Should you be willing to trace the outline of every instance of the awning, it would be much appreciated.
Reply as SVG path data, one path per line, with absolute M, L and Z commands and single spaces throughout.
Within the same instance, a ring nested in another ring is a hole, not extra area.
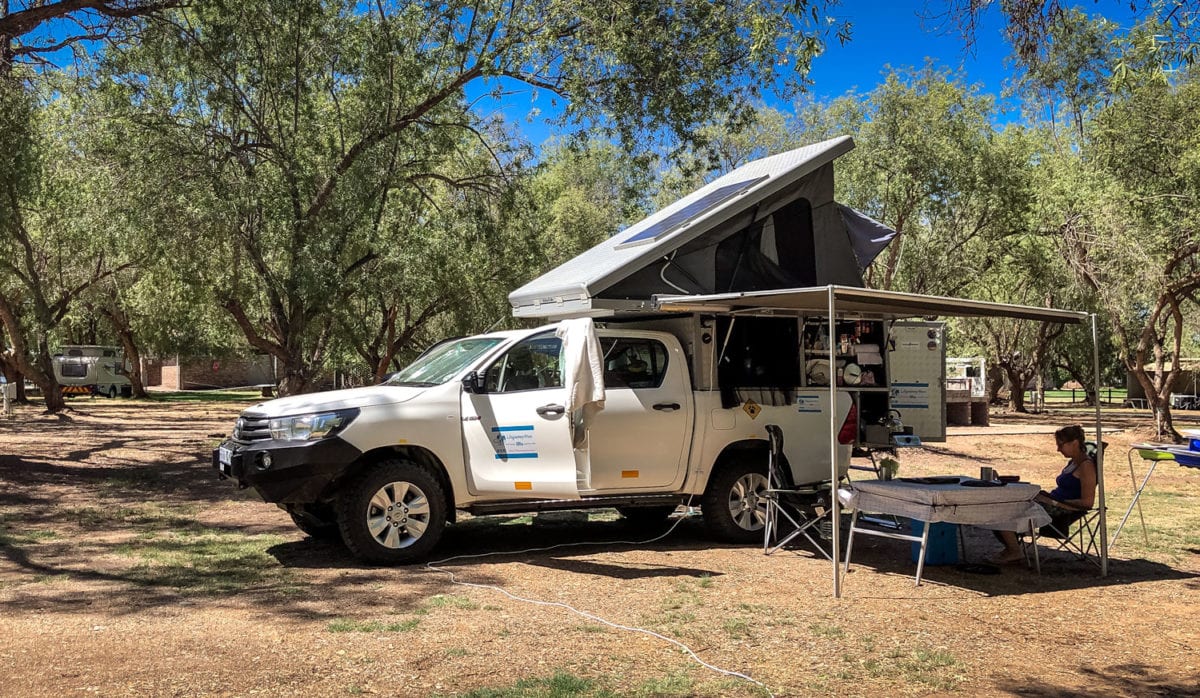
M 1069 324 L 1081 323 L 1090 316 L 1084 312 L 899 292 L 841 286 L 819 287 L 701 295 L 659 295 L 654 298 L 655 308 L 665 312 L 745 313 L 783 311 L 823 314 L 827 313 L 831 288 L 839 315 L 857 315 L 874 318 L 903 318 L 936 316 L 959 317 L 1006 317 Z

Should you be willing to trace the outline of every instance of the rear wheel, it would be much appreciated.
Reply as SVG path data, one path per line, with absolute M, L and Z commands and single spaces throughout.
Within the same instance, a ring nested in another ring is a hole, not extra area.
M 378 564 L 406 564 L 422 560 L 439 541 L 447 522 L 447 505 L 444 490 L 438 480 L 428 469 L 410 461 L 388 460 L 370 469 L 349 484 L 339 495 L 337 505 L 338 527 L 347 546 L 359 559 Z
M 706 527 L 715 538 L 731 542 L 750 542 L 761 539 L 767 515 L 765 493 L 768 485 L 763 466 L 752 462 L 740 461 L 730 464 L 716 473 L 710 481 L 702 501 L 702 512 Z

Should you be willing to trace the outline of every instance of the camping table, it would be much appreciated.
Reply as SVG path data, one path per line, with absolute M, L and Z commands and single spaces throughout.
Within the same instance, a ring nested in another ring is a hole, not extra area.
M 1146 545 L 1149 543 L 1143 514 L 1140 506 L 1139 499 L 1159 461 L 1175 460 L 1175 455 L 1169 449 L 1175 447 L 1171 444 L 1145 443 L 1135 443 L 1130 448 L 1127 457 L 1132 484 L 1135 488 L 1133 497 L 1109 544 L 1110 548 L 1115 544 L 1135 505 L 1138 509 Z M 1139 453 L 1142 459 L 1150 462 L 1149 468 L 1140 485 L 1136 481 L 1132 457 L 1135 451 Z
M 995 530 L 1030 531 L 1036 536 L 1037 528 L 1050 522 L 1050 518 L 1043 508 L 1033 501 L 1041 487 L 1030 483 L 1008 483 L 1002 486 L 973 486 L 964 483 L 981 482 L 961 475 L 924 478 L 905 478 L 888 481 L 852 482 L 850 487 L 839 490 L 839 499 L 843 505 L 854 509 L 846 552 L 845 569 L 849 569 L 854 536 L 858 533 L 921 543 L 916 574 L 916 586 L 920 583 L 931 524 L 939 522 L 974 525 Z M 899 533 L 857 527 L 860 510 L 906 517 L 926 522 L 921 537 Z

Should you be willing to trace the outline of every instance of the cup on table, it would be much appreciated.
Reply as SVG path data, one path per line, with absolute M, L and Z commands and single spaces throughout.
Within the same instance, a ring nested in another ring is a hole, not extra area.
M 986 466 L 982 466 L 980 472 L 980 480 L 987 481 L 992 481 L 996 479 L 996 472 L 994 468 Z

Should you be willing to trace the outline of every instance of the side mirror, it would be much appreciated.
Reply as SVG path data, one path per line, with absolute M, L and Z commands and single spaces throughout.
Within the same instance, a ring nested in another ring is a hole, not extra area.
M 468 393 L 477 394 L 481 394 L 486 393 L 486 376 L 476 371 L 471 371 L 462 378 L 463 390 Z

